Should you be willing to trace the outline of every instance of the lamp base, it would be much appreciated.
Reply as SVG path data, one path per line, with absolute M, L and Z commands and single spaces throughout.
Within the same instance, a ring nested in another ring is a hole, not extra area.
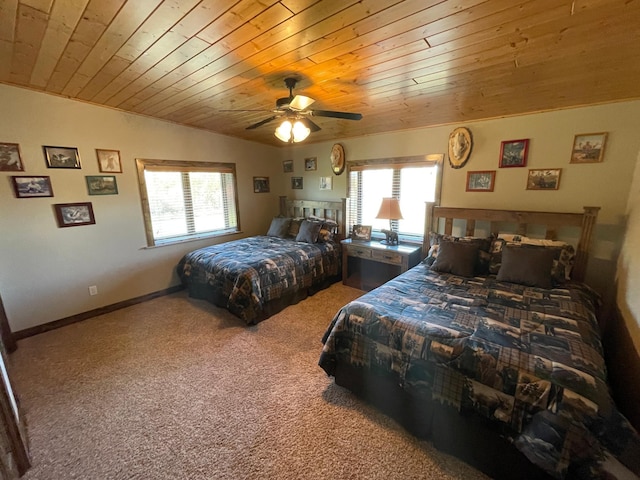
M 385 240 L 381 240 L 380 243 L 391 246 L 398 245 L 398 235 L 395 231 L 385 230 L 383 229 L 382 231 L 386 236 Z

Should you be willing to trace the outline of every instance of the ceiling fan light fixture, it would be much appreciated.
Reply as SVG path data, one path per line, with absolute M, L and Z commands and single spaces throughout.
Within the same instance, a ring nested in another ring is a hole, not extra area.
M 275 132 L 275 136 L 279 139 L 284 142 L 289 142 L 291 136 L 292 124 L 286 119 L 280 126 L 276 128 Z
M 274 132 L 276 137 L 283 142 L 289 142 L 296 143 L 304 140 L 310 135 L 310 129 L 304 125 L 301 121 L 297 120 L 293 125 L 289 120 L 285 120 Z
M 296 121 L 293 126 L 292 130 L 293 136 L 293 142 L 300 142 L 304 140 L 308 137 L 310 133 L 310 129 L 304 125 L 301 121 Z

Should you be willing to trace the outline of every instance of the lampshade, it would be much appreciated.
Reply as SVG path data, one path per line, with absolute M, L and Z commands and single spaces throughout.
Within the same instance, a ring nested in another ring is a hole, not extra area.
M 297 120 L 292 124 L 290 120 L 285 120 L 275 131 L 275 136 L 283 142 L 300 142 L 306 139 L 310 133 L 310 129 L 304 125 L 301 121 Z
M 377 219 L 381 219 L 398 220 L 403 219 L 400 209 L 399 200 L 396 198 L 383 198 L 379 211 L 376 217 Z

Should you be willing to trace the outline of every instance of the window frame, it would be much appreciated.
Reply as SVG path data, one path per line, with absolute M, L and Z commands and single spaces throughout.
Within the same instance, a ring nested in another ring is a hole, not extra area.
M 441 197 L 442 180 L 444 160 L 444 154 L 428 154 L 426 155 L 382 158 L 353 161 L 347 161 L 347 208 L 350 208 L 351 188 L 351 182 L 350 180 L 352 171 L 361 171 L 373 169 L 384 169 L 395 168 L 398 172 L 405 167 L 436 167 L 434 201 L 435 205 L 439 205 Z M 425 202 L 425 222 L 423 235 L 420 241 L 423 242 L 425 237 L 428 233 L 429 226 L 426 223 L 426 209 L 429 202 Z M 418 243 L 416 239 L 419 236 L 414 236 L 406 237 L 400 234 L 400 238 L 411 243 Z M 393 230 L 397 231 L 398 226 L 397 222 L 392 222 Z M 351 212 L 347 212 L 346 218 L 351 219 Z M 381 230 L 374 230 L 372 233 L 381 234 Z M 346 225 L 349 230 L 351 225 Z
M 192 161 L 149 159 L 136 158 L 136 162 L 146 238 L 148 247 L 162 246 L 198 240 L 205 238 L 217 237 L 236 234 L 241 231 L 240 226 L 240 217 L 238 197 L 236 163 Z M 159 240 L 154 238 L 148 191 L 144 174 L 146 169 L 158 171 L 164 169 L 168 171 L 189 173 L 194 172 L 231 173 L 233 177 L 234 199 L 237 223 L 234 230 L 216 231 L 190 234 Z

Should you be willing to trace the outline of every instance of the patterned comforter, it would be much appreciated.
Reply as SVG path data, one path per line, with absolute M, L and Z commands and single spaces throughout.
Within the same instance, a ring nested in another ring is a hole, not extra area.
M 199 249 L 185 255 L 180 261 L 177 267 L 178 274 L 192 297 L 206 299 L 217 305 L 222 306 L 248 323 L 254 323 L 262 318 L 266 303 L 275 300 L 279 300 L 318 285 L 338 275 L 341 270 L 340 245 L 332 241 L 312 244 L 268 236 L 255 236 Z
M 467 278 L 434 272 L 422 264 L 343 307 L 334 318 L 323 339 L 324 345 L 319 364 L 331 376 L 339 364 L 393 376 L 405 391 L 418 398 L 425 398 L 464 413 L 473 412 L 487 419 L 530 460 L 556 478 L 564 478 L 568 471 L 582 478 L 635 478 L 640 472 L 640 437 L 613 404 L 606 381 L 606 370 L 595 312 L 597 297 L 586 285 L 570 283 L 560 288 L 546 290 L 496 281 L 494 276 Z

